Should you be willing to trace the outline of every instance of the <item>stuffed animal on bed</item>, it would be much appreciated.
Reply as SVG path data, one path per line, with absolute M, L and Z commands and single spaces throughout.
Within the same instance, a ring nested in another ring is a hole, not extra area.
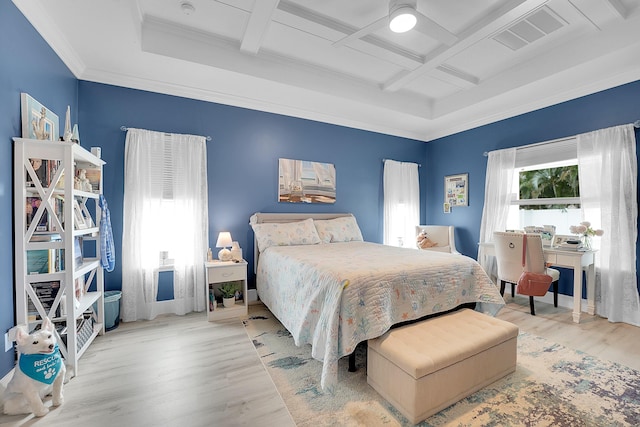
M 430 240 L 426 232 L 425 231 L 421 231 L 418 235 L 416 239 L 416 243 L 418 248 L 423 249 L 425 249 L 437 246 L 437 243 Z

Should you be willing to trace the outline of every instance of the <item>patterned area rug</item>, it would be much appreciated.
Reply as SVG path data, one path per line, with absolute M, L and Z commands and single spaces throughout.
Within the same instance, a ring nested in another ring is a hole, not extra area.
M 597 359 L 585 353 L 572 350 L 533 335 L 521 332 L 518 341 L 518 360 L 516 372 L 494 383 L 422 422 L 418 426 L 582 426 L 640 426 L 640 372 L 621 365 Z M 398 411 L 366 383 L 366 347 L 359 346 L 357 352 L 357 373 L 347 372 L 348 358 L 340 359 L 338 388 L 333 395 L 323 393 L 320 387 L 321 363 L 311 358 L 310 346 L 296 347 L 290 335 L 266 308 L 245 321 L 245 327 L 265 366 L 298 426 L 406 426 L 411 425 Z

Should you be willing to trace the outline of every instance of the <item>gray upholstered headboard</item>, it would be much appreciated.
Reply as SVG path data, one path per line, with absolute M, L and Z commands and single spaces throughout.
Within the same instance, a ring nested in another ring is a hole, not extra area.
M 250 223 L 254 223 L 258 224 L 263 223 L 285 223 L 305 220 L 309 218 L 321 220 L 333 219 L 335 218 L 353 216 L 351 213 L 263 213 L 259 212 L 251 216 Z M 259 258 L 259 250 L 254 234 L 254 272 L 256 272 Z

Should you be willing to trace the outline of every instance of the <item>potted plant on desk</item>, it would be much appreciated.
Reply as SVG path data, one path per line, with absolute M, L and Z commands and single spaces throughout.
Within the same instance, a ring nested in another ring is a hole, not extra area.
M 225 282 L 220 285 L 219 290 L 223 298 L 223 304 L 225 308 L 229 308 L 235 306 L 235 293 L 237 289 L 236 283 L 232 282 Z

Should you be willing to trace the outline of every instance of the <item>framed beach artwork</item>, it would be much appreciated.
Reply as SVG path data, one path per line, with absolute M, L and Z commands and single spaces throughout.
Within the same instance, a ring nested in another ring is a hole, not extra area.
M 21 93 L 21 110 L 22 132 L 22 137 L 25 138 L 43 140 L 58 141 L 59 137 L 59 120 L 57 115 L 41 104 L 27 93 Z
M 287 159 L 279 158 L 279 165 L 278 194 L 278 202 L 301 203 L 335 203 L 336 199 L 336 178 L 335 165 L 328 163 L 322 163 L 310 161 Z
M 468 174 L 463 174 L 445 176 L 444 181 L 444 203 L 448 203 L 450 208 L 458 206 L 468 206 Z

